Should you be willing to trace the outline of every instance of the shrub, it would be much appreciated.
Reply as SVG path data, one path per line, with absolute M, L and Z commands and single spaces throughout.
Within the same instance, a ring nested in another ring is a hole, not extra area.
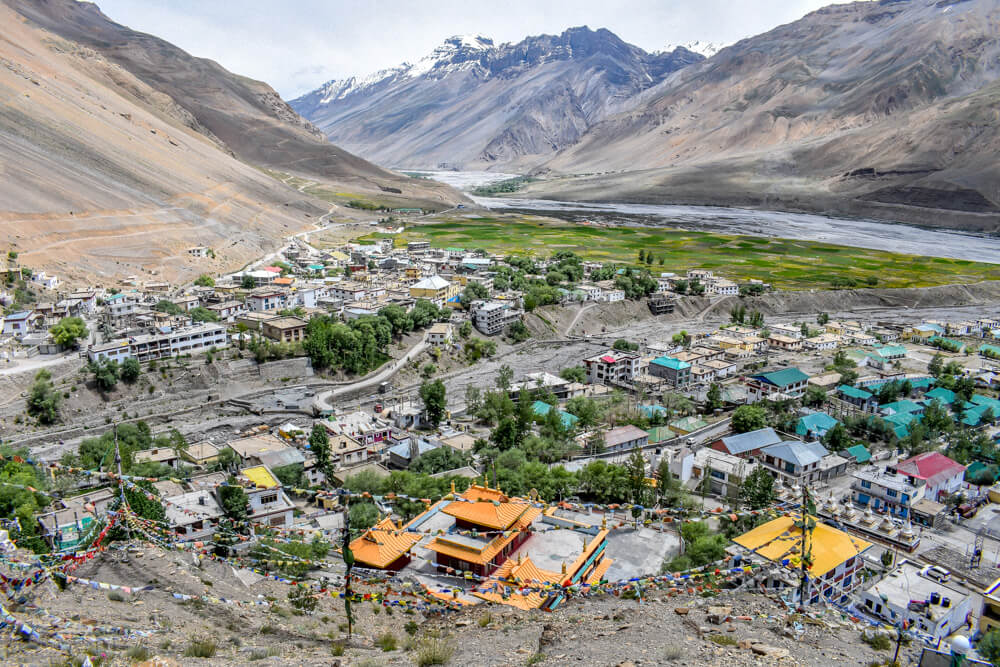
M 437 639 L 431 639 L 422 643 L 417 653 L 415 661 L 418 667 L 429 667 L 433 665 L 444 665 L 450 660 L 454 653 L 454 647 L 450 644 L 443 640 Z
M 478 619 L 478 623 L 479 627 L 483 628 L 487 627 L 490 623 L 492 619 L 491 614 L 487 613 Z
M 419 626 L 415 621 L 411 620 L 404 625 L 404 629 L 408 635 L 413 636 L 418 632 Z
M 883 651 L 887 651 L 891 649 L 893 645 L 892 641 L 888 636 L 879 633 L 870 636 L 862 635 L 862 640 L 871 647 L 876 650 Z
M 152 657 L 152 653 L 144 646 L 139 645 L 129 648 L 126 654 L 129 659 L 135 662 L 143 662 L 148 660 Z
M 709 635 L 708 640 L 718 645 L 723 646 L 735 646 L 738 642 L 732 637 L 727 635 L 719 634 Z
M 664 661 L 668 662 L 681 660 L 684 656 L 684 650 L 678 646 L 668 646 L 663 652 L 662 657 Z
M 125 602 L 125 597 L 120 592 L 116 591 L 110 591 L 107 595 L 108 601 L 121 602 Z
M 384 633 L 376 638 L 375 642 L 375 646 L 379 648 L 384 652 L 388 652 L 396 650 L 397 646 L 397 641 L 395 636 L 391 633 Z
M 335 657 L 343 656 L 345 651 L 345 646 L 343 642 L 334 642 L 331 647 L 331 654 Z
M 207 639 L 193 640 L 188 646 L 184 653 L 184 657 L 205 658 L 211 658 L 215 656 L 217 647 L 214 641 Z

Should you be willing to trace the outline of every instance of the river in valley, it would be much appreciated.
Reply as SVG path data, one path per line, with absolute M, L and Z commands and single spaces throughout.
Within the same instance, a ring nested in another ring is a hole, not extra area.
M 806 240 L 856 247 L 919 255 L 951 258 L 1000 264 L 1000 238 L 947 230 L 925 228 L 903 223 L 890 223 L 871 220 L 828 217 L 824 215 L 703 206 L 634 204 L 630 203 L 582 203 L 508 197 L 499 198 L 468 195 L 479 205 L 487 209 L 532 212 L 574 220 L 587 219 L 628 224 L 643 224 L 669 227 L 687 230 Z M 466 191 L 480 185 L 489 184 L 517 176 L 490 172 L 418 171 L 422 174 Z

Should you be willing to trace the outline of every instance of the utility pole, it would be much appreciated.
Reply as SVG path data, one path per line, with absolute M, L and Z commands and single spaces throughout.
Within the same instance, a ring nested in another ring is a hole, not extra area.
M 125 487 L 122 475 L 121 457 L 118 440 L 117 427 L 117 423 L 115 423 L 113 429 L 114 434 L 115 460 L 121 497 L 121 511 L 124 512 L 127 507 L 127 502 L 125 494 Z M 128 540 L 131 543 L 131 532 L 129 524 L 126 518 L 125 526 Z
M 808 588 L 808 568 L 811 563 L 811 542 L 812 522 L 811 515 L 812 502 L 809 495 L 808 488 L 804 483 L 802 496 L 801 517 L 800 566 L 800 606 L 805 607 Z
M 344 495 L 344 525 L 342 551 L 346 567 L 344 591 L 345 599 L 345 609 L 348 627 L 348 641 L 352 639 L 353 623 L 353 618 L 351 606 L 352 589 L 351 584 L 351 573 L 354 562 L 353 554 L 350 548 L 350 540 L 349 495 Z

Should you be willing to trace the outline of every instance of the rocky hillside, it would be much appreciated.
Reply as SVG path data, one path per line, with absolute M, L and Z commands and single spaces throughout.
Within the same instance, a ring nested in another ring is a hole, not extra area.
M 623 112 L 603 121 L 545 165 L 543 172 L 553 174 L 604 173 L 588 179 L 556 181 L 539 187 L 553 197 L 728 204 L 857 214 L 991 230 L 1000 228 L 1000 166 L 995 157 L 1000 146 L 1000 2 L 996 0 L 883 0 L 830 6 L 764 34 L 738 42 L 701 63 L 683 69 L 633 98 Z
M 608 30 L 579 27 L 555 35 L 532 36 L 518 43 L 497 45 L 485 37 L 453 37 L 415 65 L 409 63 L 365 77 L 334 81 L 291 102 L 292 107 L 322 129 L 331 140 L 380 164 L 430 168 L 459 166 L 476 170 L 501 165 L 509 169 L 534 164 L 575 143 L 595 123 L 621 108 L 622 103 L 682 68 L 705 58 L 683 47 L 653 55 L 623 41 Z
M 388 172 L 334 146 L 292 110 L 266 84 L 234 75 L 211 61 L 197 59 L 167 43 L 111 22 L 95 5 L 67 0 L 2 0 L 0 10 L 4 38 L 0 46 L 0 173 L 0 244 L 20 251 L 24 265 L 91 282 L 152 272 L 172 280 L 202 270 L 233 269 L 271 249 L 285 235 L 308 226 L 330 210 L 330 204 L 289 188 L 256 167 L 268 167 L 313 179 L 339 191 L 370 198 L 392 197 L 443 208 L 461 197 L 450 188 Z M 217 261 L 198 266 L 185 252 L 192 245 L 207 245 L 216 250 Z

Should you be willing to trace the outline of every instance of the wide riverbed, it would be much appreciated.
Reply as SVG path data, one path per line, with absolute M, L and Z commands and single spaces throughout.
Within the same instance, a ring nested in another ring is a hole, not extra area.
M 641 223 L 689 230 L 806 240 L 909 254 L 952 258 L 1000 264 L 1000 238 L 965 233 L 924 228 L 901 223 L 888 223 L 870 220 L 834 218 L 820 215 L 705 206 L 653 205 L 622 203 L 597 204 L 518 198 L 477 197 L 469 195 L 478 205 L 495 210 L 535 211 L 556 217 L 579 218 L 581 214 L 590 214 L 591 218 L 612 221 L 619 215 L 622 223 Z M 510 178 L 515 175 L 484 172 L 421 171 L 427 176 L 464 190 Z

